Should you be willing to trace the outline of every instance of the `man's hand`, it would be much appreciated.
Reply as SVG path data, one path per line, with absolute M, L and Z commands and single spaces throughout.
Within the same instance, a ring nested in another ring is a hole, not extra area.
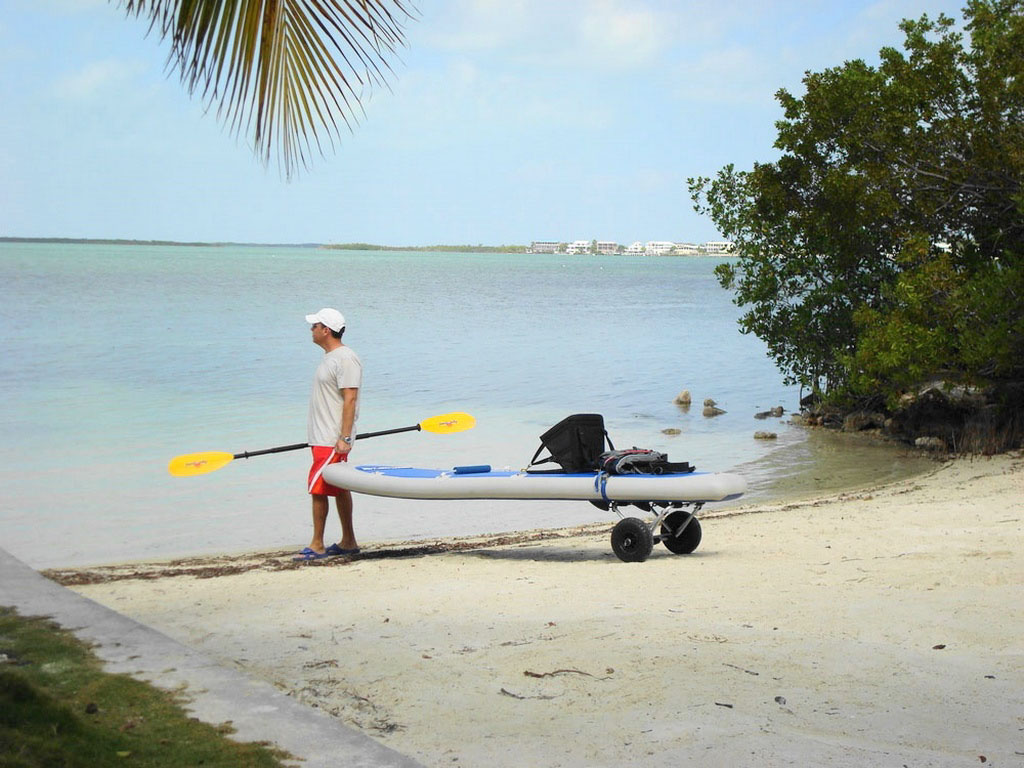
M 339 438 L 334 448 L 336 453 L 342 456 L 346 456 L 351 451 L 352 447 L 351 442 L 347 442 L 343 439 Z

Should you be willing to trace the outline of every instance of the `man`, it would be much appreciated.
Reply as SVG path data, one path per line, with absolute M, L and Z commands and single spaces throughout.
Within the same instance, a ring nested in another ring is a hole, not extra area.
M 356 435 L 355 424 L 358 417 L 358 398 L 362 375 L 362 365 L 358 355 L 341 341 L 345 328 L 345 319 L 337 309 L 325 308 L 305 318 L 311 325 L 312 341 L 323 349 L 325 354 L 315 373 L 309 405 L 307 428 L 307 440 L 312 449 L 313 459 L 308 480 L 308 488 L 312 498 L 313 535 L 309 546 L 301 551 L 295 560 L 313 560 L 331 556 L 355 554 L 359 552 L 352 524 L 353 505 L 351 492 L 328 484 L 322 477 L 323 469 L 330 463 L 347 460 Z M 330 496 L 335 498 L 342 529 L 342 539 L 337 543 L 325 548 L 324 535 Z

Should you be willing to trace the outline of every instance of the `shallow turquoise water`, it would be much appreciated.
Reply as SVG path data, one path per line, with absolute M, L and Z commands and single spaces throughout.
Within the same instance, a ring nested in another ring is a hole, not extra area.
M 359 442 L 352 458 L 363 463 L 526 465 L 544 429 L 572 412 L 602 412 L 616 445 L 653 447 L 709 470 L 741 469 L 757 497 L 815 458 L 805 433 L 777 421 L 755 421 L 752 414 L 775 405 L 795 409 L 799 392 L 784 385 L 759 340 L 736 331 L 738 310 L 714 280 L 709 259 L 356 252 L 298 248 L 0 244 L 0 317 L 2 321 L 0 478 L 3 488 L 0 516 L 3 546 L 38 567 L 305 544 L 309 528 L 305 451 L 234 462 L 219 472 L 187 479 L 169 477 L 166 462 L 176 454 L 208 450 L 238 452 L 304 441 L 309 380 L 322 351 L 311 343 L 304 315 L 330 304 L 349 318 L 345 341 L 358 351 L 366 367 L 359 429 L 366 431 L 409 425 L 439 413 L 463 409 L 478 418 L 476 430 L 447 436 L 414 433 Z M 586 503 L 430 503 L 358 497 L 357 530 L 362 540 L 441 536 L 573 524 L 603 518 Z M 700 402 L 712 396 L 727 413 L 715 419 L 702 418 Z M 681 389 L 691 389 L 696 404 L 685 412 L 671 402 Z M 754 441 L 755 429 L 777 430 L 778 442 Z

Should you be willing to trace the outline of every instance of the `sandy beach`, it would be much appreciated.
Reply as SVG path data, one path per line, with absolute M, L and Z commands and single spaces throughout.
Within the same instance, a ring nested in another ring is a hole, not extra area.
M 273 684 L 429 766 L 597 766 L 698 764 L 716 766 L 1024 766 L 1024 457 L 1017 455 L 952 461 L 904 482 L 830 497 L 782 504 L 709 508 L 703 516 L 704 541 L 694 555 L 676 556 L 660 545 L 644 564 L 622 564 L 609 550 L 608 524 L 500 537 L 431 542 L 364 542 L 362 556 L 294 565 L 288 551 L 47 572 L 80 593 Z

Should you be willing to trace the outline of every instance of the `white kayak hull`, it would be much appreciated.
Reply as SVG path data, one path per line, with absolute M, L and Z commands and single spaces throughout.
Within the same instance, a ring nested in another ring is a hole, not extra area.
M 416 499 L 450 499 L 581 500 L 603 502 L 715 502 L 736 499 L 746 491 L 746 481 L 736 474 L 699 472 L 656 475 L 599 475 L 595 472 L 567 474 L 559 473 L 533 473 L 509 471 L 462 471 L 374 465 L 354 466 L 338 462 L 325 468 L 323 476 L 327 482 L 337 487 L 368 495 Z

